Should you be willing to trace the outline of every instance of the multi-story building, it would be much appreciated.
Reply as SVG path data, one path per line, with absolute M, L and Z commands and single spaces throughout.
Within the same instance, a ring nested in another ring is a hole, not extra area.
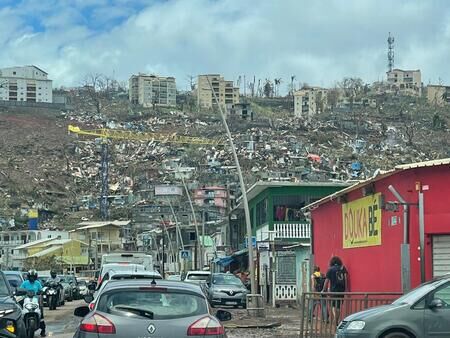
M 99 267 L 101 262 L 102 255 L 116 250 L 120 250 L 124 248 L 124 243 L 128 237 L 130 230 L 130 221 L 93 221 L 91 222 L 81 222 L 75 230 L 70 231 L 69 235 L 71 239 L 77 240 L 88 244 L 89 248 L 90 248 L 89 257 L 93 259 L 95 267 Z
M 294 93 L 294 113 L 296 117 L 309 118 L 314 115 L 323 111 L 327 105 L 327 90 L 319 87 L 305 87 L 300 90 L 295 92 Z
M 64 239 L 68 239 L 69 235 L 67 231 L 41 230 L 10 230 L 8 231 L 0 231 L 0 264 L 1 268 L 7 268 L 12 266 L 14 253 L 14 249 L 19 246 L 40 240 L 47 240 L 59 238 Z
M 208 74 L 204 75 L 199 75 L 196 89 L 197 101 L 198 107 L 205 108 L 211 108 L 216 105 L 216 101 L 213 94 L 215 94 L 220 105 L 224 107 L 229 104 L 234 104 L 239 103 L 239 88 L 234 86 L 233 81 L 226 81 L 223 77 L 218 74 Z
M 397 90 L 404 94 L 411 95 L 415 95 L 420 96 L 422 92 L 421 70 L 408 70 L 394 69 L 391 71 L 387 72 L 387 82 L 391 89 Z
M 139 74 L 137 75 L 132 75 L 129 81 L 129 101 L 134 104 L 139 104 L 145 107 L 150 107 L 154 105 L 159 106 L 176 106 L 176 82 L 174 77 L 163 77 L 152 75 Z
M 230 201 L 229 193 L 226 187 L 216 186 L 210 186 L 208 187 L 203 187 L 194 191 L 194 203 L 201 207 L 210 207 L 217 208 L 223 215 L 229 207 L 229 199 Z
M 450 86 L 436 85 L 429 85 L 426 87 L 427 95 L 427 99 L 429 103 L 434 105 L 443 106 L 450 103 Z
M 38 102 L 52 103 L 52 80 L 48 79 L 48 73 L 35 66 L 24 66 L 22 67 L 13 67 L 0 69 L 0 100 L 11 101 Z

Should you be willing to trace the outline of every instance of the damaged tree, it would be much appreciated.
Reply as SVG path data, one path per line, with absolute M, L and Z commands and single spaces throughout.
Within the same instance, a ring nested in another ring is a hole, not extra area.
M 96 73 L 87 74 L 83 83 L 83 87 L 92 102 L 95 106 L 97 114 L 102 114 L 104 111 L 107 104 L 111 102 L 111 99 L 113 90 L 114 80 L 102 74 Z

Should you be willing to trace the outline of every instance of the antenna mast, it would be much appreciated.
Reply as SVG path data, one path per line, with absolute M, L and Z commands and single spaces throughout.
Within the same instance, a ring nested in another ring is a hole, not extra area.
M 388 59 L 388 71 L 390 72 L 393 70 L 394 66 L 394 37 L 392 36 L 391 35 L 389 31 L 389 35 L 387 40 L 388 44 L 388 55 L 387 53 Z

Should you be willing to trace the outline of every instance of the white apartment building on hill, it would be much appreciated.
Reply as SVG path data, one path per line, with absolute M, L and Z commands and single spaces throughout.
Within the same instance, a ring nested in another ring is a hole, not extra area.
M 174 77 L 163 77 L 152 75 L 138 74 L 140 75 L 132 75 L 129 81 L 129 100 L 134 104 L 139 104 L 145 107 L 152 107 L 153 105 L 160 106 L 176 106 L 176 82 Z
M 0 100 L 11 101 L 34 102 L 39 102 L 52 103 L 52 80 L 48 79 L 48 73 L 35 66 L 31 65 L 32 66 L 12 67 L 0 69 Z

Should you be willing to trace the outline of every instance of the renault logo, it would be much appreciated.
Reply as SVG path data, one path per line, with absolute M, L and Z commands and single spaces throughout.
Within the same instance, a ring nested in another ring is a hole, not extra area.
M 232 295 L 233 295 L 234 292 L 232 290 L 229 292 L 231 296 Z
M 151 323 L 148 327 L 148 329 L 147 329 L 150 334 L 152 334 L 156 331 L 156 327 L 152 324 Z

